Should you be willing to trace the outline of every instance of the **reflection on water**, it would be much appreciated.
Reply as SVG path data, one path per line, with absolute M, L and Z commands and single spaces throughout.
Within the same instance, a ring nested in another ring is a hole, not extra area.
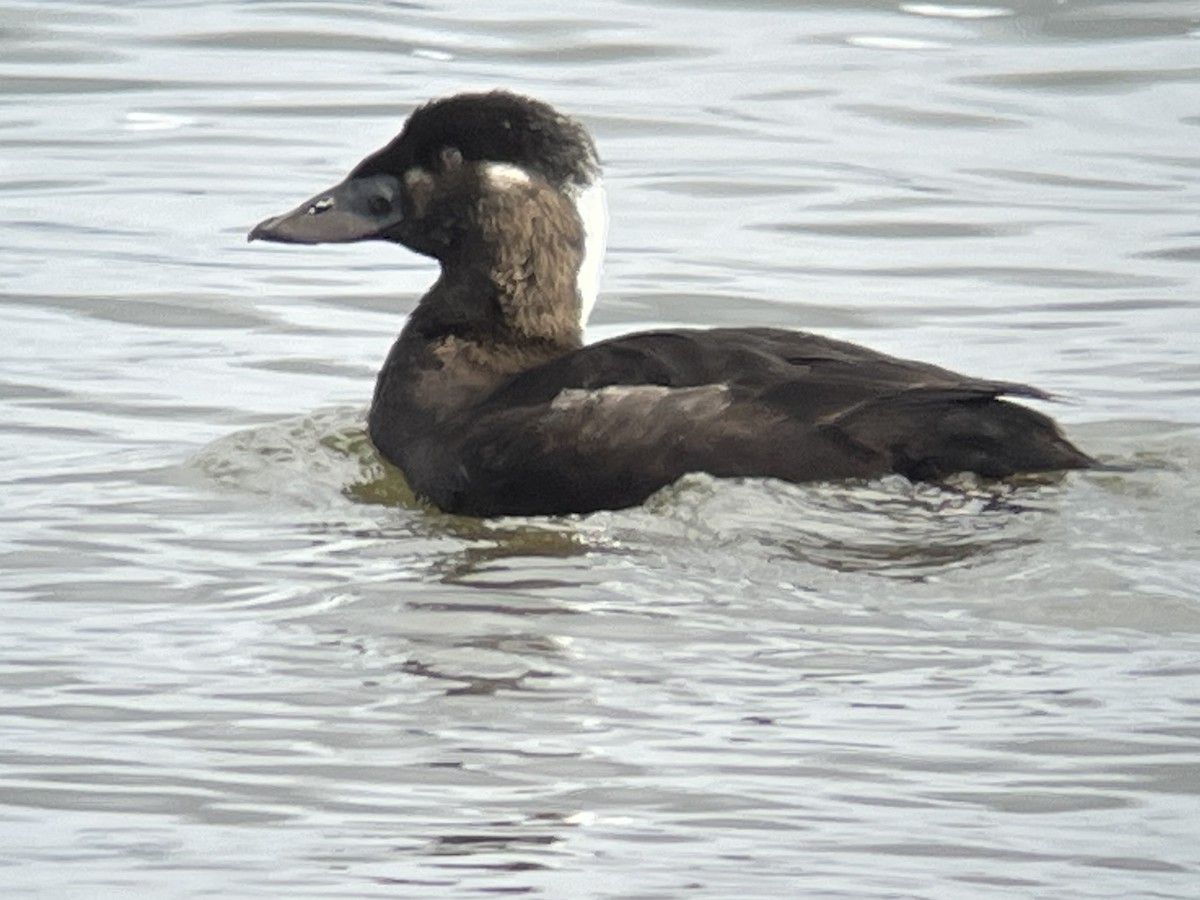
M 444 5 L 177 3 L 123 7 L 0 1 L 0 451 L 5 481 L 0 497 L 0 831 L 6 896 L 416 897 L 519 893 L 556 897 L 1194 896 L 1200 601 L 1197 297 L 1196 10 L 1187 2 L 831 3 L 630 2 L 604 7 L 519 3 L 471 12 Z M 990 377 L 1032 382 L 1065 399 L 1052 410 L 1079 444 L 1116 467 L 1047 483 L 914 485 L 898 478 L 832 487 L 690 477 L 637 509 L 561 519 L 474 521 L 429 510 L 372 451 L 362 426 L 374 374 L 405 314 L 435 275 L 427 262 L 385 245 L 280 250 L 243 243 L 247 227 L 387 142 L 417 102 L 484 84 L 529 91 L 581 116 L 595 130 L 606 164 L 614 227 L 594 338 L 662 323 L 806 327 Z

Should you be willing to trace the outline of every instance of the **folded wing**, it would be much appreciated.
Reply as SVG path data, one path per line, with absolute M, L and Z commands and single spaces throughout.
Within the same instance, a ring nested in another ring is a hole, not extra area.
M 853 345 L 809 334 L 769 329 L 648 332 L 598 343 L 513 378 L 461 424 L 452 442 L 462 466 L 433 499 L 440 506 L 483 515 L 493 512 L 550 513 L 634 505 L 687 472 L 707 472 L 719 477 L 764 476 L 799 482 L 877 476 L 895 471 L 915 479 L 937 479 L 963 470 L 1000 478 L 1019 472 L 1075 468 L 1091 461 L 1062 437 L 1048 416 L 1000 398 L 1005 395 L 1049 400 L 1048 395 L 1027 385 L 974 379 L 932 365 L 895 358 Z M 461 507 L 468 495 L 473 508 Z

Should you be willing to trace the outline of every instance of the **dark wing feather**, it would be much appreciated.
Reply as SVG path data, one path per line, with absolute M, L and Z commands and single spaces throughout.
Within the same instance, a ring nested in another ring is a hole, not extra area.
M 890 356 L 864 347 L 803 332 L 765 328 L 738 328 L 645 332 L 598 342 L 514 377 L 493 396 L 498 404 L 529 404 L 550 402 L 563 388 L 593 389 L 616 385 L 647 384 L 686 387 L 722 382 L 740 390 L 763 391 L 798 377 L 820 384 L 855 386 L 861 391 L 860 401 L 873 393 L 886 394 L 900 387 L 923 385 L 961 388 L 995 396 L 1003 393 L 1047 400 L 1050 396 L 1028 385 L 973 379 L 933 365 Z
M 1079 467 L 1091 461 L 1064 439 L 1050 419 L 1031 409 L 998 399 L 1004 393 L 1046 400 L 1045 393 L 1025 385 L 970 378 L 936 366 L 892 357 L 858 346 L 810 334 L 770 329 L 647 332 L 595 344 L 512 378 L 475 411 L 458 432 L 454 454 L 462 461 L 454 482 L 440 485 L 434 499 L 441 507 L 476 514 L 569 512 L 634 505 L 687 472 L 703 471 L 718 476 L 772 476 L 796 482 L 901 473 L 921 480 L 969 470 L 994 478 L 1017 472 Z

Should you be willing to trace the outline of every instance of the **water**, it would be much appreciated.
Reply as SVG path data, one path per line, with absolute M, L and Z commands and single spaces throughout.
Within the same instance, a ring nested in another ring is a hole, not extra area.
M 972 4 L 643 2 L 606 4 L 142 3 L 0 2 L 0 589 L 0 865 L 5 897 L 467 897 L 502 893 L 554 897 L 1195 897 L 1200 879 L 1200 425 L 1198 14 L 1187 1 Z M 428 263 L 392 247 L 247 247 L 246 228 L 339 178 L 425 98 L 495 84 L 541 96 L 586 120 L 605 155 L 614 228 L 593 338 L 656 324 L 769 324 L 809 328 L 992 377 L 1031 381 L 1065 398 L 1051 410 L 1083 447 L 1130 470 L 1076 474 L 1056 483 L 945 490 L 888 479 L 866 486 L 795 486 L 689 478 L 640 509 L 567 520 L 463 521 L 422 508 L 380 464 L 361 433 L 373 376 L 405 314 L 433 276 Z

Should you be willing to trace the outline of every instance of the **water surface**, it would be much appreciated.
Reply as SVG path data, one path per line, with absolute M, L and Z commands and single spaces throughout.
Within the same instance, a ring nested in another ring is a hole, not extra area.
M 1022 0 L 1011 4 L 631 2 L 593 5 L 314 2 L 0 3 L 0 590 L 0 862 L 6 897 L 465 897 L 503 893 L 553 897 L 1194 897 L 1200 873 L 1200 525 L 1200 276 L 1199 17 L 1192 3 Z M 805 327 L 990 377 L 1033 382 L 1064 398 L 1051 411 L 1083 447 L 1127 471 L 1076 473 L 1058 482 L 940 489 L 889 478 L 869 485 L 801 486 L 688 478 L 640 509 L 558 520 L 465 521 L 421 507 L 381 466 L 361 431 L 374 373 L 407 312 L 435 274 L 426 261 L 385 245 L 308 248 L 245 245 L 246 228 L 335 181 L 430 96 L 495 85 L 536 94 L 579 116 L 594 130 L 606 163 L 613 233 L 593 338 L 663 323 Z

